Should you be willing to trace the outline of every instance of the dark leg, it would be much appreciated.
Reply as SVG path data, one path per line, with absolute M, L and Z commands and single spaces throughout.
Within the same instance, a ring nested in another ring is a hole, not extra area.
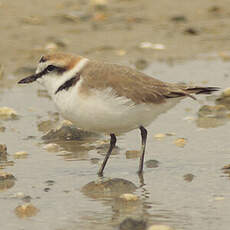
M 111 137 L 110 142 L 110 146 L 108 151 L 100 168 L 98 172 L 99 177 L 100 176 L 103 176 L 103 171 L 108 160 L 114 147 L 115 147 L 116 142 L 116 138 L 115 134 L 110 134 Z
M 140 160 L 138 174 L 142 174 L 143 172 L 143 168 L 144 158 L 146 145 L 147 135 L 147 130 L 142 126 L 140 126 L 141 135 L 142 139 L 142 146 L 141 150 L 142 154 L 140 158 Z

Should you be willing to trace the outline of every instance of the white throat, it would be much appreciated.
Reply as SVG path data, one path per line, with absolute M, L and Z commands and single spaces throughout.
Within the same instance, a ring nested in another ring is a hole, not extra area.
M 59 87 L 76 75 L 76 73 L 80 72 L 88 62 L 90 60 L 86 58 L 82 58 L 71 70 L 65 72 L 61 75 L 58 75 L 54 73 L 52 74 L 51 72 L 50 76 L 43 76 L 45 77 L 37 80 L 41 83 L 41 84 L 45 86 L 48 91 L 49 94 L 52 98 L 55 94 L 55 93 Z

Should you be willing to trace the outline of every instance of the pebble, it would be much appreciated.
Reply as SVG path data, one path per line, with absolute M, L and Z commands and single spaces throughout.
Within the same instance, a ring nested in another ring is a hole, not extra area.
M 154 225 L 150 226 L 147 230 L 173 230 L 173 228 L 167 225 Z
M 15 179 L 15 177 L 11 174 L 6 172 L 0 171 L 0 181 L 8 180 L 11 179 Z
M 225 165 L 222 169 L 226 170 L 224 169 L 230 169 L 230 164 Z
M 145 162 L 146 167 L 149 168 L 155 168 L 159 167 L 159 161 L 155 160 L 149 160 Z
M 4 144 L 0 144 L 0 157 L 7 155 L 7 146 Z
M 187 142 L 185 138 L 179 138 L 173 143 L 177 146 L 180 147 L 184 147 L 186 143 Z
M 228 111 L 226 106 L 221 104 L 219 105 L 205 105 L 200 108 L 198 114 L 199 117 L 206 117 L 210 118 L 211 117 L 216 118 L 214 117 L 218 118 L 225 117 Z
M 11 108 L 7 107 L 0 107 L 0 119 L 5 120 L 14 120 L 18 119 L 18 116 L 15 110 Z
M 26 158 L 28 155 L 29 154 L 25 151 L 19 151 L 13 154 L 16 159 L 22 158 Z
M 198 31 L 194 28 L 190 27 L 184 30 L 185 35 L 186 34 L 193 35 L 198 35 Z
M 131 193 L 125 193 L 121 195 L 120 196 L 119 198 L 126 201 L 137 201 L 139 199 L 138 196 Z
M 42 137 L 43 140 L 49 141 L 53 141 L 70 140 L 80 140 L 78 139 L 89 137 L 95 136 L 99 135 L 97 134 L 79 129 L 73 126 L 74 125 L 70 126 L 63 125 L 62 127 L 55 130 L 53 129 L 48 132 L 48 133 L 43 136 Z
M 10 188 L 14 186 L 16 178 L 11 174 L 9 173 L 0 171 L 0 191 L 2 191 Z
M 45 144 L 47 145 L 43 146 L 43 150 L 44 149 L 49 152 L 58 152 L 60 150 L 60 146 L 58 144 L 54 143 L 48 143 L 50 144 Z
M 184 176 L 184 180 L 188 182 L 191 182 L 194 178 L 195 176 L 194 175 L 189 173 L 190 174 L 185 174 Z
M 18 192 L 14 194 L 13 197 L 17 198 L 21 198 L 25 197 L 25 194 L 22 192 Z
M 166 47 L 162 44 L 157 44 L 159 43 L 155 44 L 150 42 L 148 42 L 144 41 L 146 42 L 141 42 L 139 46 L 140 48 L 145 49 L 149 49 L 160 50 L 164 50 L 165 48 Z
M 119 178 L 115 178 L 111 179 L 107 178 L 99 178 L 98 180 L 94 181 L 91 182 L 87 184 L 82 188 L 81 192 L 87 196 L 93 198 L 115 197 L 121 197 L 119 196 L 125 193 L 130 193 L 134 192 L 137 188 L 133 183 L 127 180 Z
M 35 216 L 39 211 L 40 210 L 36 208 L 33 204 L 29 203 L 28 204 L 20 205 L 15 208 L 15 213 L 19 218 L 23 218 Z
M 159 134 L 154 135 L 154 139 L 155 138 L 158 140 L 163 140 L 161 139 L 165 138 L 166 135 L 162 133 L 157 133 Z
M 224 90 L 222 94 L 223 97 L 230 97 L 230 87 L 225 89 Z
M 217 201 L 221 201 L 225 199 L 223 196 L 217 196 L 219 197 L 215 197 L 214 200 Z

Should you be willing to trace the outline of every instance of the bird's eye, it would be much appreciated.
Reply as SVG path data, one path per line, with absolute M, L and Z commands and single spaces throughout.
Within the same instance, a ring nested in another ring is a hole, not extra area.
M 47 69 L 48 72 L 50 72 L 56 69 L 57 68 L 53 65 L 48 65 L 46 69 Z

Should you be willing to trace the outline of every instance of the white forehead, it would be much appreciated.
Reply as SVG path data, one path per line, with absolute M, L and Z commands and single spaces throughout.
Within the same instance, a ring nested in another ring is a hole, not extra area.
M 36 70 L 36 74 L 44 70 L 48 65 L 53 64 L 49 61 L 45 61 L 47 62 L 39 62 Z

